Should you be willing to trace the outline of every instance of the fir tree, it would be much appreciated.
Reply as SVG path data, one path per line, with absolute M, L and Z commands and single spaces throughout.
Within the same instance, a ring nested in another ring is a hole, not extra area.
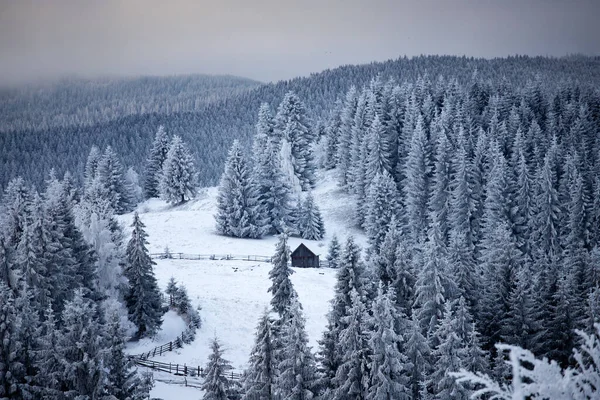
M 439 326 L 436 332 L 440 345 L 438 345 L 433 354 L 436 360 L 430 379 L 429 384 L 433 389 L 436 399 L 458 399 L 467 400 L 470 394 L 448 374 L 454 372 L 458 372 L 462 367 L 467 356 L 466 347 L 466 343 L 459 336 L 456 331 L 456 325 L 457 321 L 452 310 L 452 302 L 447 302 L 445 306 L 444 317 Z
M 217 338 L 214 338 L 211 344 L 211 348 L 212 352 L 209 356 L 209 360 L 205 370 L 205 379 L 201 389 L 205 392 L 203 399 L 205 400 L 228 400 L 228 393 L 231 385 L 225 374 L 228 371 L 232 369 L 229 361 L 223 358 L 223 351 Z
M 331 268 L 336 269 L 339 267 L 341 248 L 337 236 L 334 234 L 329 244 L 328 252 L 327 257 L 328 266 Z
M 421 394 L 421 389 L 424 385 L 430 372 L 431 364 L 430 365 L 431 350 L 427 342 L 426 338 L 422 335 L 420 325 L 415 313 L 414 313 L 407 332 L 406 347 L 406 354 L 410 364 L 409 377 L 410 375 L 409 384 L 413 399 L 420 400 L 426 400 Z
M 104 357 L 103 338 L 103 330 L 100 324 L 98 311 L 92 301 L 84 297 L 82 290 L 77 290 L 72 300 L 66 303 L 62 315 L 62 326 L 61 335 L 57 345 L 57 350 L 63 373 L 62 379 L 66 396 L 74 398 L 99 398 L 106 389 L 106 373 L 102 366 L 102 361 Z
M 406 209 L 408 221 L 408 228 L 411 241 L 415 244 L 419 244 L 424 243 L 428 225 L 427 218 L 427 206 L 429 191 L 429 183 L 428 178 L 430 171 L 428 148 L 427 138 L 424 125 L 423 117 L 419 115 L 412 137 L 411 144 L 406 163 L 406 181 L 405 185 Z
M 129 282 L 129 288 L 125 298 L 131 321 L 137 326 L 137 337 L 150 336 L 154 335 L 161 326 L 162 308 L 160 294 L 154 274 L 153 269 L 154 262 L 151 259 L 148 251 L 146 247 L 147 243 L 147 235 L 144 229 L 145 227 L 141 221 L 136 211 L 132 225 L 133 229 L 131 238 L 127 245 L 125 266 L 124 273 Z
M 21 350 L 21 344 L 17 340 L 18 325 L 17 316 L 14 303 L 14 297 L 11 289 L 2 282 L 0 282 L 0 340 L 2 344 L 0 348 L 0 396 L 3 398 L 14 398 L 19 395 L 19 377 L 23 375 L 24 366 L 18 358 L 18 354 Z
M 218 234 L 246 238 L 260 238 L 267 229 L 264 224 L 261 206 L 255 184 L 250 174 L 241 146 L 238 141 L 234 141 L 229 153 L 224 172 L 221 179 L 217 201 L 216 227 Z
M 119 400 L 140 400 L 148 398 L 149 395 L 138 374 L 132 359 L 129 358 L 125 352 L 125 332 L 121 326 L 119 314 L 114 314 L 109 321 L 106 334 L 106 346 L 108 350 L 103 363 L 106 369 L 107 393 L 115 398 Z
M 383 174 L 384 171 L 389 173 L 391 171 L 391 167 L 389 163 L 390 158 L 389 145 L 385 132 L 385 127 L 382 123 L 378 114 L 376 114 L 364 140 L 367 140 L 368 150 L 368 157 L 365 161 L 367 162 L 365 178 L 367 182 L 371 182 L 377 174 Z
M 169 138 L 163 126 L 159 126 L 152 144 L 150 152 L 147 159 L 144 174 L 144 181 L 143 188 L 145 197 L 148 198 L 159 197 L 160 193 L 159 188 L 159 184 L 162 172 L 164 162 L 166 160 L 169 149 Z
M 278 150 L 281 149 L 282 140 L 288 142 L 291 148 L 289 156 L 296 176 L 300 181 L 302 190 L 307 190 L 314 186 L 315 179 L 314 174 L 315 164 L 314 166 L 312 145 L 315 139 L 309 124 L 304 103 L 292 92 L 287 92 L 279 106 L 275 120 L 274 134 L 273 138 Z
M 364 301 L 356 290 L 352 289 L 350 294 L 351 302 L 351 307 L 348 311 L 348 316 L 344 318 L 345 326 L 340 332 L 339 337 L 339 350 L 341 354 L 341 363 L 337 371 L 333 381 L 334 391 L 333 399 L 345 399 L 349 398 L 358 399 L 366 399 L 368 394 L 370 354 L 368 342 L 368 333 L 366 329 L 366 324 L 368 315 L 365 308 Z
M 284 319 L 287 314 L 293 299 L 297 296 L 296 292 L 290 279 L 290 275 L 294 272 L 289 266 L 290 260 L 290 250 L 287 244 L 287 236 L 282 233 L 276 246 L 276 250 L 272 260 L 273 266 L 269 273 L 269 277 L 273 283 L 268 290 L 272 294 L 271 305 L 274 311 L 278 314 L 280 318 Z
M 391 176 L 387 171 L 385 171 L 376 175 L 370 187 L 366 202 L 367 211 L 365 221 L 365 228 L 370 246 L 369 250 L 370 254 L 375 254 L 379 252 L 380 246 L 384 240 L 387 230 L 387 225 L 399 215 L 399 208 L 396 200 L 398 196 L 396 185 Z
M 58 352 L 59 344 L 62 340 L 62 332 L 58 328 L 56 324 L 55 315 L 51 305 L 49 305 L 44 312 L 44 317 L 38 342 L 37 349 L 37 363 L 38 373 L 35 377 L 33 382 L 36 392 L 46 399 L 61 399 L 63 395 L 64 365 Z
M 181 204 L 194 198 L 197 193 L 197 174 L 193 159 L 186 145 L 179 136 L 174 136 L 171 141 L 166 158 L 163 163 L 162 171 L 160 175 L 159 186 L 160 197 L 171 204 Z
M 249 366 L 244 377 L 243 385 L 244 393 L 243 400 L 270 400 L 274 399 L 274 383 L 276 378 L 277 370 L 275 350 L 275 346 L 272 327 L 273 323 L 269 315 L 269 311 L 265 310 L 256 329 L 255 340 L 254 346 L 250 355 Z
M 311 192 L 309 192 L 306 196 L 301 208 L 300 213 L 299 229 L 302 238 L 310 240 L 319 240 L 323 239 L 325 232 L 324 223 L 319 209 L 315 202 Z
M 123 167 L 118 159 L 116 154 L 110 146 L 108 146 L 98 163 L 96 176 L 97 182 L 100 188 L 103 199 L 107 200 L 116 213 L 121 214 L 130 210 L 130 205 L 129 203 L 130 197 L 125 184 Z
M 98 147 L 94 145 L 91 147 L 90 152 L 87 159 L 84 171 L 84 198 L 89 194 L 90 190 L 94 181 L 97 176 L 98 169 L 98 165 L 102 156 Z
M 373 330 L 370 336 L 369 341 L 371 355 L 371 361 L 369 365 L 370 375 L 367 398 L 375 400 L 410 399 L 410 390 L 408 386 L 408 371 L 412 368 L 405 353 L 405 344 L 402 337 L 396 329 L 399 324 L 406 325 L 406 321 L 399 321 L 402 317 L 396 310 L 393 292 L 385 292 L 380 285 L 373 309 Z
M 281 341 L 282 341 L 282 353 L 279 358 L 281 360 L 278 365 L 278 374 L 275 381 L 275 392 L 278 397 L 287 399 L 302 400 L 307 400 L 316 397 L 316 365 L 310 347 L 308 347 L 308 337 L 305 328 L 305 320 L 301 310 L 301 306 L 296 297 L 294 297 L 291 302 L 287 310 L 288 317 L 283 326 Z
M 357 104 L 357 90 L 353 85 L 346 94 L 344 105 L 341 115 L 341 123 L 337 157 L 339 180 L 341 186 L 345 188 L 348 185 L 349 171 L 351 167 L 351 155 L 352 133 Z
M 175 306 L 175 299 L 177 295 L 178 289 L 177 283 L 173 276 L 171 276 L 167 285 L 165 292 L 169 297 L 169 304 L 171 307 Z

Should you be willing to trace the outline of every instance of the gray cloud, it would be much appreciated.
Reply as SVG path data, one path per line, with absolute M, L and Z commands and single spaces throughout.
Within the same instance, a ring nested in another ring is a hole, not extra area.
M 521 54 L 558 56 L 570 53 L 600 54 L 600 25 L 597 20 L 600 13 L 600 2 L 595 0 L 426 0 L 422 1 L 350 0 L 292 1 L 278 0 L 169 0 L 115 0 L 93 1 L 67 0 L 0 0 L 0 82 L 8 83 L 75 73 L 84 75 L 111 74 L 119 75 L 200 73 L 233 74 L 265 81 L 285 79 L 349 63 L 360 63 L 421 54 L 452 54 L 487 57 Z

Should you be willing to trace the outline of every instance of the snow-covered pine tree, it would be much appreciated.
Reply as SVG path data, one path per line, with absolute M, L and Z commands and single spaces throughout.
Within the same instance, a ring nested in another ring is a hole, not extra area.
M 16 177 L 9 182 L 4 193 L 1 210 L 2 214 L 0 221 L 2 226 L 5 239 L 5 243 L 8 248 L 16 248 L 25 229 L 29 215 L 28 210 L 31 199 L 31 193 L 24 180 L 20 177 Z
M 517 249 L 517 243 L 506 222 L 500 222 L 485 240 L 484 246 L 481 251 L 481 268 L 483 272 L 481 299 L 479 303 L 479 320 L 484 341 L 488 349 L 500 340 L 501 329 L 508 317 L 509 307 L 508 301 L 510 294 L 511 287 L 514 283 L 514 275 L 523 260 L 521 252 Z
M 340 185 L 344 188 L 348 185 L 349 171 L 351 167 L 351 153 L 352 133 L 357 103 L 357 91 L 355 86 L 352 86 L 346 94 L 344 105 L 341 115 L 341 119 L 340 134 L 338 146 L 337 161 L 338 173 Z
M 397 203 L 398 194 L 395 182 L 390 174 L 386 170 L 376 174 L 370 186 L 365 204 L 367 212 L 365 218 L 365 228 L 370 245 L 368 254 L 371 256 L 378 253 L 381 245 L 385 238 L 388 228 L 388 224 L 399 216 L 399 207 Z
M 398 399 L 411 399 L 411 393 L 408 384 L 408 373 L 411 367 L 406 354 L 406 343 L 397 328 L 400 325 L 407 325 L 406 318 L 398 313 L 396 306 L 393 292 L 384 290 L 380 283 L 377 297 L 374 303 L 372 320 L 373 330 L 370 335 L 369 342 L 371 357 L 371 362 L 369 366 L 370 373 L 367 399 L 377 400 Z
M 37 361 L 36 365 L 38 372 L 34 378 L 33 383 L 36 391 L 42 398 L 53 399 L 60 399 L 63 395 L 62 391 L 64 366 L 62 362 L 61 356 L 58 352 L 59 343 L 62 339 L 62 331 L 57 327 L 54 310 L 50 304 L 44 311 L 44 318 L 41 327 L 40 335 L 38 339 L 37 352 Z
M 442 240 L 447 246 L 448 242 L 450 226 L 449 225 L 450 191 L 450 181 L 452 173 L 452 163 L 453 149 L 446 132 L 443 128 L 437 133 L 435 151 L 434 172 L 431 184 L 431 196 L 428 204 L 433 223 L 438 223 Z
M 345 327 L 340 330 L 339 337 L 338 347 L 341 357 L 341 363 L 338 368 L 335 377 L 332 382 L 334 389 L 332 398 L 336 400 L 349 399 L 367 399 L 369 382 L 369 377 L 370 371 L 369 367 L 371 356 L 368 341 L 368 333 L 367 324 L 368 316 L 362 296 L 354 289 L 350 293 L 351 305 L 348 311 L 348 316 L 344 317 Z
M 229 361 L 223 358 L 223 351 L 217 338 L 214 338 L 211 343 L 211 353 L 209 356 L 209 360 L 205 370 L 205 379 L 201 389 L 205 392 L 202 400 L 228 400 L 228 392 L 230 388 L 230 384 L 229 380 L 226 376 L 226 372 L 232 369 Z
M 317 381 L 315 360 L 308 345 L 308 336 L 305 329 L 305 319 L 302 314 L 301 307 L 297 297 L 293 297 L 287 310 L 286 310 L 288 317 L 282 327 L 281 336 L 281 353 L 278 358 L 280 360 L 277 367 L 278 371 L 274 387 L 276 395 L 280 398 L 295 400 L 308 400 L 317 397 L 316 383 Z
M 62 328 L 56 351 L 58 353 L 63 373 L 62 379 L 66 396 L 73 398 L 100 398 L 106 390 L 106 372 L 103 367 L 103 361 L 106 350 L 103 346 L 104 332 L 100 322 L 100 315 L 94 303 L 89 299 L 85 297 L 82 290 L 78 288 L 75 292 L 73 299 L 65 303 L 64 310 L 62 314 Z
M 14 398 L 19 395 L 19 378 L 22 374 L 24 366 L 18 356 L 21 346 L 17 339 L 18 327 L 17 314 L 14 303 L 14 297 L 12 291 L 4 282 L 0 282 L 0 340 L 2 344 L 0 347 L 0 396 L 3 398 Z
M 269 310 L 265 310 L 259 321 L 256 331 L 254 345 L 249 358 L 249 365 L 244 376 L 243 383 L 243 388 L 244 394 L 242 400 L 273 400 L 275 395 L 274 390 L 274 384 L 277 374 L 277 369 L 275 351 L 275 346 L 272 327 L 273 322 L 269 314 Z
M 175 306 L 175 299 L 177 294 L 178 288 L 177 282 L 173 276 L 172 275 L 168 282 L 165 292 L 169 298 L 169 304 L 171 307 Z
M 160 294 L 154 274 L 153 268 L 155 264 L 152 260 L 146 247 L 147 243 L 147 234 L 137 212 L 135 212 L 132 225 L 133 229 L 131 238 L 127 246 L 124 274 L 129 282 L 129 287 L 125 298 L 131 321 L 136 325 L 137 329 L 136 337 L 151 336 L 157 332 L 162 323 L 162 307 Z
M 160 193 L 159 188 L 160 177 L 162 173 L 163 165 L 167 157 L 170 145 L 170 140 L 163 126 L 159 126 L 157 131 L 145 165 L 143 189 L 145 197 L 148 198 L 159 197 Z
M 329 268 L 337 269 L 339 267 L 339 263 L 341 254 L 341 247 L 338 240 L 337 235 L 334 234 L 329 244 L 327 258 L 326 257 L 328 264 Z
M 344 105 L 342 101 L 338 99 L 333 108 L 325 129 L 326 147 L 324 153 L 324 161 L 323 166 L 327 169 L 331 169 L 335 168 L 338 162 L 338 150 L 342 127 L 342 116 Z
M 289 91 L 284 97 L 280 104 L 275 119 L 274 136 L 274 141 L 278 150 L 280 150 L 282 141 L 287 141 L 291 148 L 290 155 L 295 175 L 300 181 L 302 190 L 308 190 L 314 186 L 315 180 L 314 172 L 315 168 L 313 157 L 313 143 L 316 139 L 309 124 L 305 106 L 295 93 Z
M 88 194 L 93 182 L 97 176 L 98 166 L 99 162 L 102 157 L 101 153 L 98 147 L 94 145 L 91 147 L 86 163 L 84 171 L 84 199 Z
M 422 387 L 424 387 L 429 375 L 431 367 L 431 351 L 426 338 L 422 335 L 420 325 L 415 313 L 413 313 L 412 319 L 409 324 L 406 334 L 406 354 L 410 363 L 409 376 L 409 385 L 413 399 L 418 400 L 427 400 L 421 395 Z
M 14 340 L 17 345 L 14 349 L 15 358 L 12 363 L 14 367 L 12 371 L 12 376 L 17 382 L 17 394 L 14 398 L 26 399 L 35 398 L 38 392 L 33 382 L 38 372 L 38 361 L 39 339 L 41 334 L 40 321 L 40 315 L 35 303 L 34 289 L 29 287 L 26 282 L 22 286 L 19 294 L 15 301 L 15 310 L 17 314 L 16 322 L 15 326 L 17 329 L 14 336 Z
M 428 142 L 422 115 L 419 115 L 412 136 L 410 148 L 406 162 L 406 181 L 405 186 L 406 210 L 409 235 L 413 244 L 422 244 L 425 240 L 426 235 L 428 228 L 428 210 L 427 205 L 429 192 L 430 156 L 428 150 Z
M 217 200 L 216 229 L 219 234 L 244 238 L 261 238 L 268 229 L 266 225 L 256 185 L 252 177 L 239 141 L 235 140 L 232 144 L 219 187 L 219 191 Z
M 431 388 L 436 399 L 449 399 L 466 400 L 470 397 L 467 390 L 456 382 L 448 373 L 457 372 L 464 367 L 464 361 L 467 357 L 466 344 L 462 338 L 456 333 L 457 323 L 452 307 L 454 302 L 446 302 L 445 306 L 444 315 L 435 334 L 438 338 L 439 344 L 434 351 L 433 355 L 436 361 L 433 366 L 433 370 L 429 378 L 428 386 Z
M 282 233 L 276 246 L 276 250 L 272 260 L 273 266 L 269 273 L 269 277 L 273 283 L 268 290 L 272 294 L 271 305 L 274 311 L 278 314 L 281 319 L 285 319 L 290 308 L 293 299 L 297 297 L 296 292 L 290 279 L 290 275 L 294 272 L 289 266 L 291 254 L 287 242 L 287 235 Z
M 471 180 L 471 169 L 465 148 L 462 146 L 457 150 L 455 171 L 451 183 L 450 211 L 448 215 L 449 233 L 449 260 L 452 266 L 452 271 L 461 295 L 466 299 L 471 307 L 475 307 L 477 303 L 479 283 L 476 271 L 476 261 L 474 256 L 475 248 L 475 238 L 471 222 L 474 211 L 475 202 L 472 196 Z M 464 130 L 459 131 L 464 134 Z
M 311 192 L 309 191 L 302 204 L 300 211 L 299 231 L 302 238 L 310 240 L 322 240 L 325 234 L 325 229 L 323 220 L 319 208 L 315 202 Z
M 197 193 L 197 173 L 192 156 L 187 147 L 180 137 L 176 135 L 172 138 L 166 158 L 164 162 L 159 182 L 159 187 L 160 197 L 171 204 L 181 204 L 194 198 Z
M 423 260 L 423 267 L 418 271 L 415 287 L 415 311 L 420 322 L 421 329 L 427 333 L 427 337 L 431 338 L 443 316 L 445 302 L 452 299 L 455 284 L 448 275 L 448 269 L 445 251 L 439 237 L 439 233 L 434 225 L 429 240 L 426 244 Z M 433 343 L 434 347 L 438 343 Z
M 125 345 L 126 339 L 124 330 L 121 326 L 120 317 L 118 314 L 113 314 L 109 319 L 109 324 L 106 331 L 106 345 L 107 351 L 103 360 L 103 364 L 106 369 L 106 388 L 107 394 L 113 396 L 118 400 L 140 400 L 147 399 L 149 395 L 146 385 L 143 385 L 133 362 L 125 352 Z
M 364 140 L 367 140 L 368 150 L 368 155 L 366 160 L 365 182 L 372 182 L 377 174 L 383 174 L 385 170 L 389 175 L 391 168 L 389 163 L 390 157 L 389 146 L 384 126 L 378 113 L 376 113 Z
M 253 179 L 257 186 L 258 198 L 266 218 L 267 233 L 276 234 L 282 233 L 287 229 L 292 229 L 292 207 L 290 203 L 291 189 L 287 179 L 282 172 L 280 156 L 276 145 L 273 140 L 273 122 L 268 105 L 262 104 L 259 113 L 259 120 L 256 127 L 257 131 L 254 137 L 253 148 L 253 167 L 252 171 Z
M 187 294 L 187 290 L 183 284 L 180 284 L 177 288 L 177 290 L 174 296 L 174 304 L 177 310 L 178 314 L 182 315 L 188 313 L 192 307 L 191 302 Z
M 123 167 L 118 159 L 116 153 L 109 145 L 105 150 L 101 158 L 98 163 L 96 178 L 101 189 L 102 193 L 102 198 L 108 200 L 110 206 L 114 209 L 117 214 L 122 214 L 130 210 L 131 206 L 129 203 L 130 197 L 125 184 Z

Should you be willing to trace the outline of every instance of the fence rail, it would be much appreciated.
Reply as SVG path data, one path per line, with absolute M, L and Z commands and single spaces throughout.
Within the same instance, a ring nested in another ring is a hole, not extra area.
M 171 253 L 166 253 L 152 253 L 149 255 L 153 258 L 162 259 L 174 259 L 197 260 L 237 260 L 248 261 L 263 262 L 272 263 L 272 256 L 252 255 L 243 255 L 221 254 L 199 254 L 179 253 L 169 252 Z
M 139 366 L 145 367 L 153 370 L 160 371 L 179 376 L 200 377 L 205 377 L 204 369 L 199 366 L 190 366 L 178 364 L 157 362 L 157 361 L 135 358 L 134 362 Z M 222 376 L 232 380 L 239 380 L 243 377 L 241 373 L 233 371 L 226 371 Z
M 151 253 L 150 256 L 156 259 L 172 259 L 195 260 L 235 260 L 259 262 L 272 263 L 272 256 L 254 255 L 243 255 L 221 254 L 200 254 L 178 253 L 173 252 L 167 253 Z M 319 260 L 319 267 L 324 268 L 328 268 L 330 263 L 326 260 Z

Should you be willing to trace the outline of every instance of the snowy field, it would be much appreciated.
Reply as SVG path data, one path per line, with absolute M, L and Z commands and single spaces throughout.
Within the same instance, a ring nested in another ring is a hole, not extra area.
M 255 328 L 260 315 L 269 304 L 271 297 L 267 290 L 271 283 L 267 276 L 271 266 L 267 263 L 236 260 L 185 260 L 156 260 L 155 272 L 160 287 L 164 290 L 171 276 L 185 285 L 193 305 L 201 307 L 202 326 L 198 331 L 194 342 L 175 351 L 153 359 L 157 361 L 184 364 L 191 366 L 205 366 L 209 352 L 209 342 L 216 335 L 226 350 L 225 357 L 231 361 L 234 368 L 240 371 L 245 368 L 253 344 Z M 138 210 L 148 233 L 149 249 L 152 253 L 163 252 L 166 246 L 174 253 L 256 255 L 272 256 L 278 238 L 270 237 L 258 240 L 229 238 L 217 235 L 214 228 L 217 188 L 206 188 L 201 191 L 197 199 L 183 206 L 171 207 L 159 200 L 151 200 L 141 204 Z M 348 234 L 354 234 L 357 243 L 364 247 L 366 239 L 359 230 L 351 226 L 353 200 L 338 189 L 334 175 L 330 172 L 319 176 L 319 183 L 313 193 L 325 221 L 326 237 L 320 241 L 304 240 L 290 237 L 289 246 L 293 251 L 301 242 L 325 260 L 329 242 L 335 233 L 343 245 Z M 335 270 L 325 269 L 296 269 L 291 279 L 299 295 L 307 322 L 306 327 L 314 352 L 326 324 L 326 316 L 335 283 Z M 172 340 L 183 331 L 184 323 L 176 314 L 168 313 L 164 319 L 163 329 L 154 340 L 144 340 L 130 346 L 128 350 L 131 354 L 137 354 Z M 189 398 L 198 399 L 202 393 L 196 389 L 158 382 L 151 396 L 167 399 L 174 398 L 181 400 Z M 124 215 L 121 220 L 128 230 L 132 215 Z

